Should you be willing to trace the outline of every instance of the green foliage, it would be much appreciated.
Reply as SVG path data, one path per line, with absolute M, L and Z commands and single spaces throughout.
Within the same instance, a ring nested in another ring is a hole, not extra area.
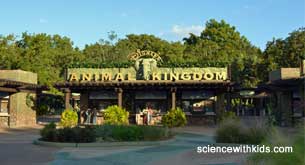
M 64 109 L 64 101 L 63 96 L 59 95 L 49 94 L 43 93 L 45 94 L 40 94 L 37 101 L 37 106 L 36 113 L 38 116 L 43 115 L 56 115 L 61 114 Z
M 158 67 L 167 67 L 171 68 L 180 67 L 225 67 L 229 65 L 229 62 L 225 62 L 221 61 L 222 62 L 212 61 L 180 61 L 182 62 L 166 61 L 168 62 L 158 63 Z M 128 68 L 134 66 L 134 63 L 129 61 L 127 62 L 114 62 L 88 63 L 84 62 L 80 63 L 81 62 L 72 63 L 67 67 L 70 68 Z
M 41 105 L 37 106 L 36 110 L 36 114 L 37 116 L 41 116 L 47 114 L 48 112 L 48 106 L 46 105 Z
M 169 62 L 160 63 L 159 62 L 158 67 L 167 67 L 171 68 L 180 67 L 225 67 L 229 65 L 229 63 L 227 62 L 221 61 L 223 62 L 211 61 L 187 61 L 179 62 L 175 62 L 167 61 Z
M 50 123 L 43 128 L 40 133 L 41 135 L 41 140 L 55 142 L 82 143 L 90 142 L 94 142 L 96 139 L 95 131 L 91 128 L 88 127 L 84 128 L 77 127 L 71 128 L 65 127 L 67 128 L 56 129 L 56 125 L 54 123 Z
M 238 116 L 236 116 L 235 112 L 229 111 L 225 111 L 227 112 L 222 113 L 220 117 L 219 118 L 219 122 L 221 122 L 227 120 L 237 120 L 238 121 L 239 120 Z
M 243 36 L 237 31 L 235 27 L 225 22 L 224 20 L 218 21 L 212 19 L 208 21 L 207 20 L 205 28 L 202 32 L 200 36 L 198 36 L 191 34 L 189 38 L 185 38 L 183 39 L 185 43 L 186 47 L 184 51 L 184 57 L 191 61 L 223 61 L 232 64 L 232 79 L 246 87 L 251 87 L 256 85 L 259 81 L 257 74 L 256 67 L 260 60 L 261 53 L 260 49 L 254 46 Z
M 68 142 L 79 143 L 92 142 L 99 141 L 97 142 L 112 141 L 150 141 L 165 140 L 171 138 L 173 135 L 169 129 L 163 127 L 151 126 L 124 125 L 106 125 L 108 124 L 98 126 L 94 126 L 82 128 L 78 127 L 68 128 L 69 127 L 64 128 L 56 129 L 56 125 L 54 123 L 50 123 L 43 128 L 40 133 L 41 135 L 41 140 L 55 142 Z
M 71 109 L 67 109 L 61 114 L 61 118 L 60 125 L 63 127 L 75 127 L 78 123 L 78 117 L 77 112 L 76 112 Z
M 222 121 L 216 131 L 216 136 L 215 138 L 217 143 L 231 143 L 250 144 L 260 144 L 266 137 L 267 130 L 262 127 L 254 126 L 256 127 L 246 127 L 242 126 L 240 122 L 237 120 L 231 119 L 227 119 L 223 121 Z
M 243 142 L 245 138 L 245 134 L 241 131 L 242 129 L 239 123 L 234 120 L 227 120 L 227 121 L 222 123 L 216 131 L 216 142 L 219 143 L 243 143 Z
M 96 63 L 98 62 L 93 63 L 81 62 L 75 62 L 77 63 L 72 63 L 67 67 L 70 68 L 128 68 L 133 66 L 135 65 L 131 62 L 104 62 Z
M 282 67 L 299 67 L 302 59 L 305 59 L 305 28 L 303 27 L 290 33 L 288 37 L 284 39 L 278 38 L 280 39 L 275 39 L 275 38 L 271 41 L 267 42 L 266 47 L 266 48 L 263 53 L 263 60 L 260 65 L 259 69 L 260 77 L 261 77 L 266 81 L 268 81 L 268 72 L 278 69 Z
M 244 130 L 246 134 L 246 136 L 244 136 L 248 139 L 246 139 L 246 143 L 253 144 L 259 144 L 263 142 L 265 140 L 267 132 L 267 128 L 263 127 L 255 126 L 253 127 L 251 127 L 246 130 Z
M 180 109 L 182 108 L 176 108 L 178 109 L 173 109 L 167 112 L 167 114 L 162 117 L 162 121 L 161 121 L 164 126 L 172 128 L 170 127 L 180 127 L 186 125 L 187 121 L 185 113 Z
M 122 108 L 116 105 L 107 107 L 104 113 L 104 119 L 106 124 L 121 125 L 128 125 L 129 123 L 129 112 Z
M 172 135 L 169 129 L 164 128 L 162 127 L 150 126 L 124 125 L 109 125 L 105 124 L 107 125 L 95 126 L 95 133 L 99 140 L 100 141 L 151 141 L 167 139 L 171 137 Z
M 267 104 L 266 111 L 267 109 L 267 115 L 268 113 L 267 118 L 267 124 L 268 126 L 272 126 L 276 125 L 276 118 L 274 113 L 272 109 L 272 105 L 271 104 Z
M 33 95 L 29 94 L 27 94 L 26 97 L 26 105 L 29 107 L 34 107 L 35 105 L 36 100 Z
M 95 142 L 96 140 L 96 136 L 94 130 L 91 128 L 87 127 L 85 128 L 75 127 L 73 128 L 66 128 L 58 129 L 57 132 L 57 141 L 60 142 L 67 142 L 82 143 Z
M 50 123 L 44 126 L 45 127 L 41 130 L 40 131 L 41 139 L 47 141 L 56 141 L 56 124 L 53 122 Z
M 153 35 L 141 34 L 140 35 L 132 34 L 127 35 L 124 39 L 118 39 L 116 34 L 112 31 L 108 33 L 108 39 L 102 39 L 94 44 L 86 45 L 83 50 L 73 46 L 73 42 L 68 37 L 57 35 L 50 35 L 43 33 L 35 34 L 23 33 L 19 38 L 14 35 L 0 36 L 0 69 L 20 69 L 33 72 L 38 73 L 38 83 L 42 85 L 47 85 L 51 87 L 53 83 L 64 80 L 65 69 L 69 67 L 102 68 L 108 68 L 117 67 L 126 68 L 134 65 L 128 62 L 127 56 L 129 53 L 134 52 L 138 49 L 143 50 L 151 50 L 159 53 L 163 60 L 163 64 L 158 64 L 162 67 L 220 67 L 232 65 L 232 80 L 240 84 L 244 87 L 253 87 L 259 83 L 268 80 L 268 72 L 281 67 L 298 67 L 301 59 L 305 59 L 305 28 L 301 28 L 289 34 L 288 38 L 282 39 L 274 39 L 266 44 L 266 48 L 263 53 L 246 38 L 239 33 L 235 27 L 222 20 L 218 21 L 211 19 L 206 22 L 205 27 L 199 36 L 192 34 L 188 37 L 183 39 L 184 43 L 178 42 L 169 42 Z
M 292 146 L 293 148 L 293 152 L 289 153 L 256 153 L 250 156 L 248 162 L 250 164 L 274 164 L 278 165 L 297 164 L 305 164 L 304 154 L 305 152 L 305 143 L 304 139 L 305 131 L 304 127 L 302 126 L 297 134 L 298 135 L 293 135 L 289 134 L 289 137 L 285 137 L 276 131 L 263 143 L 263 145 L 268 146 L 272 148 L 276 146 Z

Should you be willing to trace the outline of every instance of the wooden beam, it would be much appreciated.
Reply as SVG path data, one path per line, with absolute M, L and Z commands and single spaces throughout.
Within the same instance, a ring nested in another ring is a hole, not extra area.
M 64 91 L 65 99 L 65 109 L 69 109 L 70 108 L 70 104 L 71 92 L 69 89 L 65 89 Z
M 121 88 L 115 88 L 116 93 L 117 91 L 118 102 L 118 106 L 121 107 L 122 107 L 122 101 L 123 97 L 122 99 L 123 95 L 122 97 L 123 91 L 123 89 Z
M 14 93 L 18 92 L 18 90 L 14 88 L 0 87 L 0 92 L 5 92 Z
M 176 94 L 177 88 L 173 87 L 172 89 L 171 87 L 171 94 L 172 100 L 171 98 L 172 107 L 170 108 L 175 109 L 176 109 Z

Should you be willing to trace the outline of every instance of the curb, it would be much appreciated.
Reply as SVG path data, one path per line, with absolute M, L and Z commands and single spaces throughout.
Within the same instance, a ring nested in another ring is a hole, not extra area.
M 54 142 L 50 142 L 38 140 L 38 139 L 33 141 L 33 144 L 38 145 L 52 147 L 107 147 L 126 146 L 151 146 L 165 144 L 172 142 L 176 140 L 177 139 L 173 138 L 172 139 L 160 141 L 139 141 L 121 142 L 102 142 L 84 143 L 68 143 Z

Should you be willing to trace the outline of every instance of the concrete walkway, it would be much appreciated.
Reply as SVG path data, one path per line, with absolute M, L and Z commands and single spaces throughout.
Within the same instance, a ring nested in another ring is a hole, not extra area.
M 140 165 L 145 164 L 158 165 L 163 164 L 167 165 L 172 164 L 178 165 L 205 164 L 243 164 L 247 155 L 243 154 L 199 154 L 196 152 L 197 146 L 203 146 L 211 143 L 215 143 L 212 136 L 215 132 L 215 128 L 195 127 L 187 127 L 175 129 L 176 132 L 181 132 L 176 136 L 176 140 L 170 143 L 157 146 L 143 147 L 118 147 L 96 148 L 64 148 L 56 153 L 55 160 L 50 162 L 53 165 L 62 165 L 60 164 L 75 165 L 88 164 L 93 165 L 97 164 L 110 165 L 116 164 L 121 165 Z
M 39 131 L 41 128 L 41 126 L 37 126 L 33 127 L 13 128 L 7 129 L 0 128 L 0 164 L 3 165 L 39 165 L 46 164 L 53 160 L 55 153 L 60 150 L 60 148 L 48 147 L 44 147 L 31 144 L 33 140 L 39 138 Z
M 0 155 L 1 165 L 21 164 L 25 165 L 30 164 L 50 164 L 55 165 L 68 164 L 75 165 L 86 164 L 90 165 L 99 164 L 111 165 L 115 164 L 124 165 L 136 165 L 149 164 L 153 165 L 166 164 L 166 165 L 173 164 L 222 164 L 242 164 L 246 158 L 246 155 L 242 154 L 199 154 L 196 152 L 197 146 L 203 146 L 214 142 L 212 135 L 215 133 L 215 128 L 209 127 L 188 127 L 175 129 L 175 131 L 179 133 L 174 141 L 169 143 L 156 146 L 142 147 L 144 146 L 115 147 L 78 148 L 60 148 L 37 146 L 32 144 L 33 140 L 39 137 L 40 126 L 33 128 L 18 128 L 14 129 L 0 130 Z

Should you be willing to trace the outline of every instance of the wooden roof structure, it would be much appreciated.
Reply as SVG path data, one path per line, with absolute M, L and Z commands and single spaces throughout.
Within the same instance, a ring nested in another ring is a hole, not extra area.
M 300 85 L 305 83 L 305 77 L 301 77 L 297 78 L 292 78 L 282 79 L 278 80 L 270 81 L 267 83 L 263 85 L 260 85 L 259 88 L 266 90 L 272 90 L 285 91 L 297 89 Z
M 207 80 L 202 81 L 196 80 L 198 81 L 180 80 L 173 81 L 167 80 L 134 80 L 132 81 L 82 81 L 84 82 L 78 81 L 73 81 L 59 82 L 54 85 L 57 88 L 81 89 L 96 89 L 100 88 L 107 89 L 119 87 L 122 87 L 130 89 L 152 88 L 168 88 L 172 87 L 193 88 L 197 88 L 218 89 L 216 88 L 222 89 L 226 89 L 232 86 L 234 84 L 229 81 L 221 81 L 217 80 L 205 81 Z
M 0 92 L 5 92 L 14 93 L 22 91 L 26 91 L 33 92 L 40 87 L 40 86 L 36 84 L 28 83 L 17 81 L 12 80 L 8 79 L 0 79 Z

